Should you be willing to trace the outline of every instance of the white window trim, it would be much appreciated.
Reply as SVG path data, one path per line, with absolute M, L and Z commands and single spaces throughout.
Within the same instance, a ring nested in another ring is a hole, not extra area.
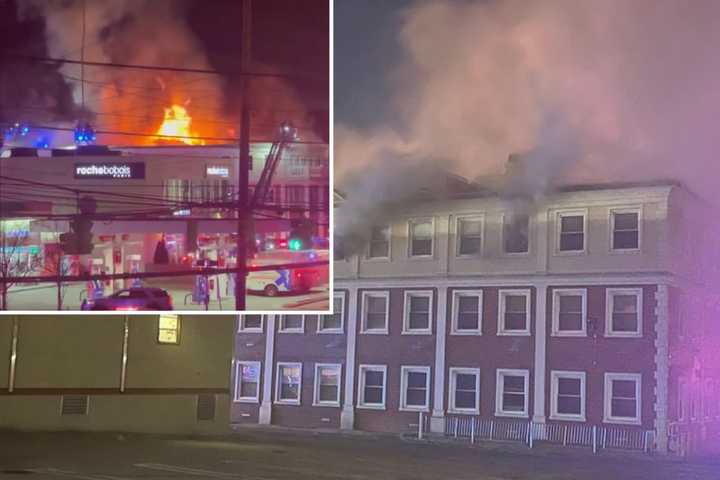
M 619 207 L 611 207 L 608 212 L 609 238 L 609 251 L 612 253 L 638 253 L 642 251 L 643 229 L 643 212 L 642 205 L 637 206 Z M 624 249 L 620 248 L 614 248 L 614 239 L 615 221 L 614 214 L 617 213 L 637 213 L 638 217 L 638 248 L 628 248 Z
M 388 251 L 387 256 L 379 257 L 370 257 L 371 250 L 372 236 L 368 242 L 368 243 L 364 257 L 364 260 L 370 262 L 387 262 L 391 261 L 392 255 L 392 222 L 384 225 L 376 225 L 370 228 L 374 228 L 376 226 L 387 226 L 389 232 L 388 247 Z M 371 232 L 372 235 L 372 229 Z
M 363 291 L 361 299 L 361 328 L 360 333 L 365 334 L 382 334 L 387 335 L 389 332 L 389 316 L 390 296 L 390 292 L 386 290 L 382 291 L 374 291 Z M 385 327 L 382 329 L 367 329 L 367 297 L 382 297 L 386 299 L 385 320 Z
M 432 334 L 433 322 L 433 290 L 407 290 L 404 292 L 403 323 L 402 335 L 425 335 Z M 410 311 L 409 304 L 412 296 L 419 297 L 424 297 L 429 298 L 429 310 L 428 327 L 423 329 L 409 329 L 409 317 Z
M 605 337 L 631 338 L 641 338 L 643 335 L 643 288 L 607 288 L 606 293 Z M 633 332 L 617 332 L 612 330 L 612 316 L 614 297 L 616 295 L 636 295 L 636 306 L 638 314 L 638 320 L 637 331 Z
M 301 362 L 277 362 L 276 369 L 275 400 L 274 404 L 289 405 L 300 405 L 302 396 L 302 374 L 303 366 Z M 282 366 L 291 366 L 289 367 L 300 366 L 300 381 L 298 387 L 298 399 L 294 400 L 280 399 L 280 394 L 281 380 L 280 371 Z
M 416 217 L 408 219 L 407 224 L 407 257 L 410 259 L 430 259 L 434 258 L 436 238 L 436 225 L 434 217 Z M 412 255 L 412 223 L 421 223 L 429 220 L 431 223 L 431 251 L 429 255 Z
M 335 292 L 333 295 L 333 306 L 335 299 L 340 299 L 341 308 L 340 315 L 340 328 L 321 328 L 324 315 L 318 315 L 317 334 L 333 334 L 344 333 L 345 304 L 345 294 L 342 292 Z
M 642 375 L 638 373 L 605 373 L 604 378 L 604 411 L 603 422 L 607 423 L 633 425 L 642 425 Z M 636 415 L 634 418 L 618 417 L 611 416 L 611 408 L 612 390 L 611 385 L 613 380 L 631 380 L 635 382 L 636 404 Z
M 298 314 L 282 314 L 279 323 L 278 333 L 305 333 L 305 315 L 299 315 L 301 318 L 301 328 L 284 328 L 284 324 L 285 316 L 290 315 L 296 315 Z
M 262 374 L 260 361 L 236 361 L 235 374 L 235 385 L 233 399 L 234 402 L 245 403 L 259 403 L 259 400 Z M 254 397 L 241 396 L 241 366 L 248 365 L 257 367 L 258 373 L 257 392 Z
M 340 405 L 341 390 L 343 385 L 342 382 L 342 364 L 316 363 L 314 373 L 314 385 L 313 406 L 322 406 L 339 407 Z M 322 368 L 332 368 L 337 371 L 338 379 L 338 384 L 337 399 L 334 401 L 323 401 L 319 400 L 320 384 L 320 379 L 319 370 Z
M 511 214 L 507 212 L 503 212 L 501 215 L 501 232 L 500 247 L 502 256 L 511 257 L 520 257 L 529 256 L 531 248 L 533 219 L 532 220 L 532 215 L 528 215 L 528 247 L 527 251 L 523 252 L 507 252 L 505 249 L 505 221 Z
M 587 398 L 586 383 L 586 372 L 566 371 L 553 370 L 551 373 L 551 409 L 550 420 L 573 421 L 577 421 L 586 422 L 586 402 Z M 559 382 L 560 378 L 575 379 L 580 379 L 580 386 L 581 404 L 580 402 L 581 411 L 579 415 L 569 414 L 563 414 L 558 412 Z
M 502 417 L 527 418 L 529 414 L 529 370 L 517 369 L 497 369 L 496 376 L 496 403 L 495 416 Z M 504 376 L 520 376 L 524 377 L 524 408 L 522 412 L 506 411 L 502 410 L 502 404 L 504 388 Z
M 431 370 L 429 366 L 401 366 L 401 391 L 399 409 L 401 411 L 428 412 L 430 407 L 430 400 Z M 424 373 L 426 377 L 426 382 L 425 391 L 426 389 L 425 405 L 421 406 L 407 406 L 407 377 L 410 372 L 420 373 Z
M 448 409 L 450 413 L 465 414 L 474 414 L 476 415 L 480 413 L 480 368 L 473 368 L 451 367 L 449 370 L 449 404 Z M 475 408 L 471 409 L 463 408 L 458 408 L 455 406 L 456 388 L 456 374 L 474 375 L 476 379 L 475 384 Z
M 555 243 L 554 254 L 557 256 L 562 256 L 583 255 L 587 254 L 588 232 L 588 209 L 569 209 L 567 210 L 559 210 L 555 211 Z M 569 217 L 573 216 L 583 216 L 583 250 L 561 250 L 561 228 L 562 224 L 561 219 L 564 217 Z
M 382 410 L 386 410 L 387 386 L 387 365 L 381 365 L 361 364 L 358 368 L 358 383 L 357 408 L 361 409 Z M 365 383 L 365 371 L 377 371 L 383 373 L 383 399 L 382 404 L 371 404 L 363 402 Z
M 498 323 L 497 336 L 531 336 L 531 301 L 532 297 L 530 289 L 500 289 L 498 292 Z M 518 296 L 526 296 L 526 328 L 522 330 L 508 330 L 504 328 L 505 306 L 504 298 L 509 295 Z
M 479 258 L 483 256 L 485 245 L 485 214 L 464 214 L 456 216 L 455 221 L 455 258 Z M 480 220 L 480 251 L 475 254 L 460 254 L 460 248 L 461 244 L 460 225 L 463 220 Z
M 552 318 L 552 336 L 561 337 L 587 337 L 587 289 L 583 288 L 579 289 L 568 289 L 560 288 L 558 289 L 553 289 Z M 560 330 L 559 320 L 560 308 L 560 297 L 564 295 L 569 296 L 582 296 L 582 317 L 581 321 L 582 325 L 581 330 Z
M 482 335 L 483 311 L 483 290 L 471 290 L 460 289 L 456 290 L 453 290 L 451 326 L 451 335 Z M 459 298 L 463 296 L 478 296 L 478 309 L 479 314 L 478 321 L 478 329 L 458 329 L 459 315 Z
M 246 315 L 241 313 L 238 320 L 238 332 L 247 333 L 263 333 L 264 329 L 264 322 L 265 316 L 260 314 L 260 328 L 250 327 L 244 327 L 244 323 Z

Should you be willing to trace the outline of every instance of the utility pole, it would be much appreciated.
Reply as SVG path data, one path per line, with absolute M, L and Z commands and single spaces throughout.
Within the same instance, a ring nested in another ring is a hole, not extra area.
M 249 90 L 247 85 L 248 81 L 242 73 L 250 67 L 251 51 L 251 0 L 242 0 L 242 37 L 240 65 L 241 74 L 240 78 L 241 86 L 241 118 L 239 148 L 238 194 L 237 214 L 238 218 L 237 253 L 237 269 L 235 287 L 235 310 L 240 311 L 246 310 L 246 289 L 248 242 L 255 240 L 249 238 L 248 232 L 251 219 L 248 200 L 250 159 L 249 145 L 250 135 L 250 113 L 247 95 Z

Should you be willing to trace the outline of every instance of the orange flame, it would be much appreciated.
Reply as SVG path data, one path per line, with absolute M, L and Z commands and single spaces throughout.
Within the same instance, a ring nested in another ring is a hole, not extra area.
M 174 104 L 169 108 L 164 108 L 164 119 L 157 131 L 155 135 L 169 137 L 173 136 L 180 137 L 194 137 L 199 136 L 191 130 L 192 117 L 187 112 L 186 108 L 180 105 Z M 179 141 L 189 145 L 205 144 L 202 140 L 189 138 L 167 138 L 159 137 L 158 141 Z

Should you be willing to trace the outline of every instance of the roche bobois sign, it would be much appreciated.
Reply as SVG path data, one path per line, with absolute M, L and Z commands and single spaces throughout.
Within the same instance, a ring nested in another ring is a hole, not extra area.
M 74 166 L 74 177 L 77 179 L 145 179 L 145 164 L 142 162 L 128 162 L 126 163 L 76 163 Z

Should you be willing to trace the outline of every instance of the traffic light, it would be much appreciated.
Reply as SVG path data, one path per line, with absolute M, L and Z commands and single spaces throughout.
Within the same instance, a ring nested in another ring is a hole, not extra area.
M 288 246 L 289 250 L 296 251 L 312 248 L 313 241 L 312 241 L 314 229 L 315 229 L 314 225 L 309 219 L 304 219 L 293 222 L 288 241 Z
M 93 222 L 88 218 L 77 216 L 70 221 L 71 232 L 61 234 L 60 239 L 61 247 L 66 254 L 80 255 L 92 253 L 94 247 L 92 241 L 92 228 Z

